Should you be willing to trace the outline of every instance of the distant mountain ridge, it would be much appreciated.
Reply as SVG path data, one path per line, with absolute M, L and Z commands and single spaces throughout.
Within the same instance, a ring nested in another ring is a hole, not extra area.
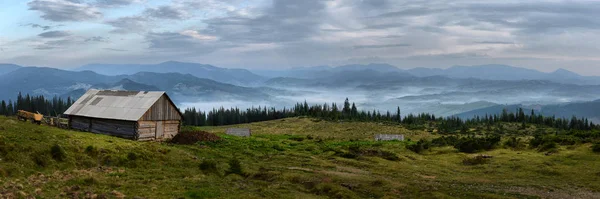
M 227 100 L 232 99 L 245 100 L 268 99 L 270 96 L 257 89 L 218 82 L 210 79 L 200 78 L 189 74 L 141 72 L 130 75 L 126 75 L 110 76 L 98 74 L 91 71 L 69 71 L 52 68 L 38 67 L 22 67 L 16 70 L 0 76 L 0 95 L 0 99 L 14 99 L 18 92 L 27 93 L 31 95 L 43 95 L 48 97 L 57 96 L 77 98 L 86 90 L 91 88 L 121 90 L 161 90 L 166 91 L 175 98 L 182 100 L 190 99 L 195 100 Z
M 173 73 L 190 74 L 199 78 L 204 78 L 226 83 L 238 85 L 253 85 L 258 84 L 267 79 L 266 78 L 255 74 L 245 69 L 234 69 L 222 68 L 206 64 L 190 63 L 171 61 L 155 64 L 89 64 L 75 69 L 75 71 L 91 71 L 105 75 L 130 75 L 142 72 L 167 73 Z
M 22 67 L 21 66 L 13 64 L 0 64 L 0 75 L 8 73 L 18 69 Z
M 432 76 L 446 76 L 452 78 L 473 78 L 491 80 L 507 80 L 511 81 L 524 80 L 547 80 L 560 83 L 575 84 L 592 84 L 596 85 L 600 84 L 600 77 L 588 76 L 583 76 L 565 69 L 559 69 L 551 73 L 547 73 L 531 69 L 517 67 L 505 65 L 489 64 L 491 65 L 461 66 L 454 66 L 446 69 L 430 68 L 416 68 L 405 70 L 410 74 L 421 77 Z
M 594 100 L 596 101 L 567 103 L 563 104 L 529 106 L 525 105 L 518 104 L 510 105 L 498 105 L 470 111 L 455 115 L 462 118 L 472 118 L 477 115 L 481 117 L 482 116 L 487 115 L 498 114 L 505 110 L 515 113 L 517 109 L 522 108 L 527 114 L 532 110 L 539 114 L 542 114 L 546 116 L 554 116 L 560 118 L 571 118 L 573 115 L 579 118 L 583 117 L 587 118 L 596 123 L 600 123 L 600 115 L 597 110 L 600 110 L 600 100 Z
M 393 72 L 406 74 L 418 77 L 422 77 L 441 76 L 458 79 L 466 79 L 471 78 L 487 80 L 506 80 L 510 81 L 529 80 L 546 80 L 560 83 L 571 84 L 575 84 L 600 85 L 600 77 L 592 76 L 583 76 L 565 69 L 559 69 L 553 72 L 548 73 L 539 71 L 532 69 L 523 68 L 506 65 L 495 64 L 468 66 L 453 66 L 447 69 L 435 68 L 427 68 L 419 67 L 405 70 L 388 64 L 369 64 L 365 65 L 354 64 L 350 65 L 344 65 L 335 67 L 325 66 L 294 68 L 286 70 L 272 71 L 265 71 L 257 72 L 266 76 L 277 77 L 288 77 L 306 79 L 310 79 L 321 78 L 331 76 L 344 71 L 349 71 L 372 70 L 384 73 L 388 73 Z

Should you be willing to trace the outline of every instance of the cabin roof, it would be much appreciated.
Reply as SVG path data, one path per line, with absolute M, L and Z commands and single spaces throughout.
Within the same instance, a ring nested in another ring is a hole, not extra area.
M 138 121 L 162 96 L 167 94 L 163 91 L 123 91 L 90 89 L 71 106 L 64 114 L 74 116 L 79 116 L 96 118 L 120 120 L 131 121 Z M 173 106 L 175 106 L 168 96 L 167 98 Z

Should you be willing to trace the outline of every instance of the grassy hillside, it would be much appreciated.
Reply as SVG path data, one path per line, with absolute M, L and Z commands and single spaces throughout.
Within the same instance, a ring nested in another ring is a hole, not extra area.
M 193 145 L 175 145 L 164 143 L 131 141 L 102 135 L 58 129 L 21 122 L 0 116 L 0 198 L 35 196 L 39 198 L 71 197 L 142 198 L 596 198 L 600 197 L 600 155 L 592 153 L 589 143 L 560 148 L 557 154 L 548 155 L 534 150 L 495 149 L 484 153 L 494 157 L 482 164 L 465 164 L 464 160 L 476 155 L 460 153 L 450 147 L 434 148 L 419 155 L 404 148 L 405 142 L 371 142 L 372 135 L 378 133 L 403 133 L 413 140 L 435 136 L 423 131 L 410 131 L 399 126 L 371 123 L 339 123 L 297 118 L 250 124 L 238 125 L 253 128 L 253 138 L 240 138 L 227 136 L 222 134 L 227 127 L 208 127 L 200 129 L 218 133 L 224 140 L 213 143 L 200 143 Z M 236 169 L 236 159 L 241 167 Z

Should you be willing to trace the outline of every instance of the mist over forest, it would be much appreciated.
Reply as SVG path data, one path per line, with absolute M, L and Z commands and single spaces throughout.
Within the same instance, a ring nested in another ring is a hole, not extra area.
M 19 92 L 25 94 L 77 99 L 88 89 L 137 90 L 165 90 L 182 109 L 194 107 L 199 110 L 208 111 L 219 107 L 245 109 L 253 107 L 263 107 L 288 108 L 299 102 L 306 102 L 310 104 L 341 103 L 347 98 L 354 102 L 362 110 L 395 111 L 399 106 L 403 113 L 429 113 L 444 117 L 457 115 L 467 118 L 476 115 L 495 114 L 504 109 L 515 111 L 517 107 L 540 112 L 548 116 L 567 117 L 575 116 L 588 117 L 597 122 L 600 117 L 595 113 L 568 110 L 555 107 L 576 105 L 591 108 L 597 108 L 600 94 L 600 77 L 582 76 L 563 69 L 548 73 L 504 65 L 456 66 L 445 69 L 416 68 L 405 70 L 388 64 L 346 65 L 334 67 L 309 67 L 267 71 L 263 70 L 229 69 L 210 65 L 170 61 L 152 65 L 128 65 L 100 64 L 86 65 L 72 70 L 38 67 L 23 67 L 15 65 L 2 65 L 0 85 L 6 92 L 0 94 L 0 99 L 7 100 L 14 99 Z

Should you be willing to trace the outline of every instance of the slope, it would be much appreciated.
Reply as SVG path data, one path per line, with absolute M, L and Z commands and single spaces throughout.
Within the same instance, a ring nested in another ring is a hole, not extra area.
M 414 139 L 424 136 L 419 131 L 412 133 L 398 126 L 357 123 L 336 123 L 297 118 L 243 125 L 257 130 L 252 138 L 231 137 L 221 134 L 226 127 L 206 129 L 218 133 L 224 138 L 221 142 L 180 145 L 152 142 L 137 142 L 101 135 L 57 129 L 17 121 L 11 118 L 0 117 L 0 174 L 2 178 L 0 190 L 1 197 L 23 197 L 32 196 L 40 198 L 91 197 L 130 198 L 140 197 L 157 198 L 379 198 L 527 198 L 531 197 L 552 198 L 591 198 L 599 196 L 600 186 L 596 183 L 600 165 L 595 154 L 591 153 L 588 146 L 577 146 L 572 149 L 560 149 L 560 153 L 549 156 L 530 150 L 517 151 L 502 149 L 486 152 L 493 157 L 490 163 L 476 166 L 463 165 L 462 160 L 471 156 L 446 148 L 439 148 L 423 154 L 417 154 L 404 149 L 404 142 L 371 142 L 368 134 L 356 134 L 357 142 L 338 136 L 329 139 L 327 135 L 341 135 L 351 132 L 365 132 L 360 129 L 367 128 L 372 132 L 402 131 L 407 133 L 407 137 Z M 232 164 L 232 158 L 240 162 L 241 174 L 226 174 Z M 354 157 L 340 155 L 354 152 L 362 154 Z

